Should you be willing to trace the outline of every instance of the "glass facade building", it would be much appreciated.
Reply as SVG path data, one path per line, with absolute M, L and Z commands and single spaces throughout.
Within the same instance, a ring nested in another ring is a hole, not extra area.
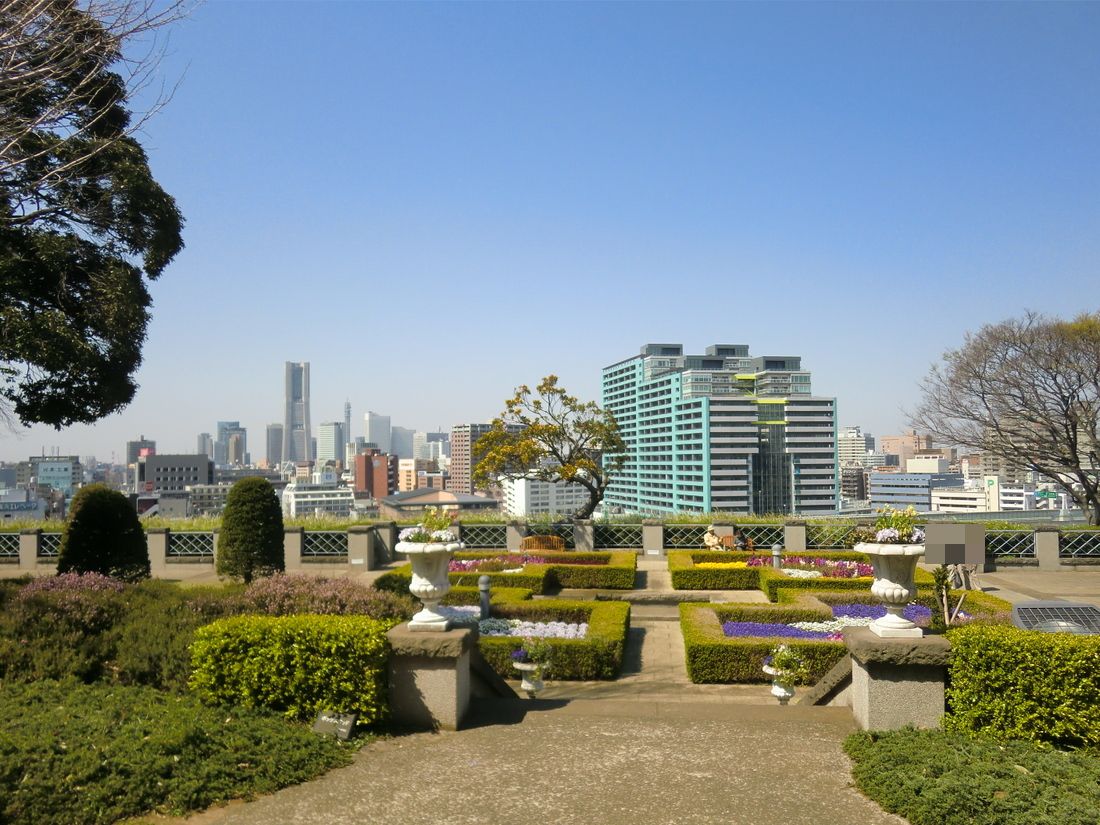
M 624 467 L 611 483 L 603 504 L 614 511 L 649 513 L 720 510 L 743 513 L 828 514 L 838 511 L 836 399 L 812 396 L 810 374 L 801 367 L 801 358 L 790 356 L 752 357 L 747 345 L 713 345 L 702 355 L 685 355 L 680 344 L 646 344 L 638 355 L 603 369 L 601 403 L 618 421 L 627 450 Z

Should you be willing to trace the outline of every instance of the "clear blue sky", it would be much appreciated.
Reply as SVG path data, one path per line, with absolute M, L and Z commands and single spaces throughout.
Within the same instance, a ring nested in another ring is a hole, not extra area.
M 813 373 L 814 393 L 838 397 L 841 425 L 859 423 L 877 435 L 900 431 L 928 366 L 969 331 L 1032 309 L 1065 317 L 1100 305 L 1100 4 L 593 4 L 234 3 L 211 0 L 175 29 L 162 75 L 180 88 L 143 137 L 155 174 L 186 214 L 186 249 L 153 287 L 155 307 L 136 399 L 127 410 L 94 426 L 4 436 L 0 458 L 19 459 L 48 447 L 107 460 L 140 434 L 157 439 L 160 452 L 195 450 L 195 436 L 224 418 L 243 421 L 254 457 L 263 456 L 263 427 L 281 419 L 284 360 L 312 362 L 313 422 L 341 419 L 344 398 L 351 400 L 357 435 L 366 409 L 390 414 L 396 424 L 424 430 L 491 418 L 514 387 L 553 372 L 575 394 L 598 400 L 600 367 L 634 354 L 646 341 L 681 342 L 693 353 L 714 342 L 750 344 L 754 354 L 798 354 Z

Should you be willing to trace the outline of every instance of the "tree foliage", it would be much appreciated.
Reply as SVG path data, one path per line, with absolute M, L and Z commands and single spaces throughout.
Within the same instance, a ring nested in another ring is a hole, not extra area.
M 534 478 L 546 481 L 560 480 L 581 485 L 587 490 L 590 499 L 574 514 L 575 518 L 588 518 L 601 501 L 611 478 L 623 465 L 625 448 L 614 417 L 594 402 L 581 402 L 558 385 L 558 377 L 551 375 L 544 378 L 533 392 L 525 385 L 519 387 L 512 398 L 506 401 L 504 412 L 492 422 L 492 429 L 478 440 L 474 452 L 479 457 L 473 475 L 475 485 L 484 486 L 500 478 Z
M 923 383 L 923 399 L 911 422 L 944 443 L 973 448 L 1049 477 L 1073 497 L 1093 525 L 1100 523 L 1100 466 L 1098 428 L 1100 421 L 1100 313 L 1084 314 L 1069 322 L 1029 313 L 1022 318 L 983 327 L 978 333 L 967 336 L 961 349 L 945 352 L 942 365 L 933 367 Z
M 143 119 L 135 121 L 127 101 L 155 65 L 155 55 L 133 60 L 124 55 L 124 45 L 176 19 L 180 6 L 170 2 L 158 12 L 148 0 L 91 0 L 78 6 L 74 0 L 0 0 L 0 404 L 25 424 L 40 422 L 58 426 L 91 422 L 119 409 L 132 400 L 151 303 L 145 280 L 157 278 L 182 247 L 182 217 L 174 201 L 153 178 L 144 151 L 132 135 Z
M 266 576 L 285 569 L 284 540 L 284 527 L 281 507 L 273 488 L 267 480 L 259 477 L 247 477 L 235 483 L 228 495 L 217 546 L 216 573 L 249 583 L 258 576 Z
M 150 577 L 150 566 L 145 533 L 133 506 L 126 496 L 102 484 L 92 484 L 81 488 L 72 498 L 68 517 L 59 548 L 58 573 L 98 573 L 129 581 Z

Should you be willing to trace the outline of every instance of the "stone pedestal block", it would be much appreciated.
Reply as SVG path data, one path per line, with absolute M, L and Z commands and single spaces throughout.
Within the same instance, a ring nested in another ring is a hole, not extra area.
M 392 718 L 395 723 L 411 728 L 456 730 L 461 724 L 470 704 L 470 668 L 471 652 L 478 636 L 472 629 L 454 629 L 443 632 L 413 631 L 404 623 L 390 630 L 387 635 L 392 650 L 389 667 L 389 698 Z
M 807 551 L 807 528 L 805 524 L 789 524 L 784 526 L 784 551 L 790 553 L 802 553 Z
M 664 526 L 662 522 L 654 520 L 645 520 L 642 526 L 642 549 L 644 555 L 665 556 L 664 539 Z
M 573 522 L 574 545 L 576 551 L 590 552 L 595 550 L 595 527 L 593 521 L 588 519 L 578 519 Z
M 36 573 L 37 563 L 41 534 L 41 529 L 30 529 L 21 531 L 19 541 L 19 566 L 22 573 Z
M 150 574 L 152 578 L 168 578 L 167 562 L 168 548 L 170 537 L 168 528 L 151 528 L 146 531 L 147 543 L 147 548 L 150 564 Z
M 302 558 L 304 546 L 304 528 L 297 527 L 284 528 L 284 561 L 286 573 L 300 572 L 302 568 Z
M 395 548 L 398 541 L 399 531 L 395 522 L 383 522 L 374 524 L 374 543 L 375 561 L 377 565 L 393 561 L 396 557 Z
M 354 572 L 361 572 L 377 569 L 377 563 L 374 550 L 375 536 L 374 527 L 359 525 L 349 527 L 347 536 L 348 562 Z
M 848 628 L 842 635 L 851 655 L 852 669 L 850 695 L 853 714 L 858 725 L 865 730 L 894 730 L 910 725 L 920 728 L 934 728 L 938 726 L 944 713 L 944 690 L 950 643 L 943 636 L 926 636 L 920 639 L 902 639 L 880 638 L 866 628 Z
M 1049 529 L 1037 529 L 1034 534 L 1034 547 L 1040 570 L 1063 570 L 1060 558 L 1060 535 L 1056 528 Z

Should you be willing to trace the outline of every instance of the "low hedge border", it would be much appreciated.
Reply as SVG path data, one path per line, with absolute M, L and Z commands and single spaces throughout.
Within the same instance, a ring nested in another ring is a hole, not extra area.
M 630 604 L 623 602 L 584 602 L 557 600 L 537 600 L 496 605 L 491 612 L 494 617 L 542 621 L 588 622 L 588 631 L 586 639 L 548 639 L 552 647 L 552 668 L 547 676 L 555 680 L 609 680 L 617 677 L 621 669 L 630 617 Z M 517 679 L 517 672 L 512 666 L 511 653 L 522 644 L 520 637 L 480 637 L 478 644 L 483 657 L 496 672 L 506 679 Z
M 768 638 L 733 638 L 724 636 L 719 609 L 729 618 L 737 608 L 706 603 L 682 603 L 680 607 L 681 625 L 685 646 L 685 659 L 688 676 L 693 683 L 765 683 L 771 680 L 762 670 L 764 659 L 776 644 L 783 643 L 803 656 L 810 670 L 809 684 L 815 683 L 845 655 L 845 647 L 841 642 Z M 752 620 L 761 620 L 764 616 L 750 612 L 740 615 L 753 615 Z M 767 614 L 772 621 L 783 621 L 772 614 Z M 766 612 L 766 606 L 757 609 Z M 816 617 L 824 614 L 818 610 Z
M 476 587 L 481 575 L 489 575 L 491 588 L 525 588 L 541 595 L 557 587 L 585 589 L 633 589 L 636 575 L 637 555 L 631 551 L 593 552 L 547 552 L 537 551 L 530 554 L 548 558 L 549 564 L 527 564 L 522 573 L 508 573 L 496 572 L 480 573 L 476 571 L 449 573 L 449 579 L 453 586 Z M 379 577 L 373 586 L 378 589 L 406 593 L 411 577 L 411 564 L 406 564 Z M 504 553 L 460 552 L 453 557 L 460 560 L 493 558 Z M 577 561 L 600 561 L 600 564 L 578 564 Z
M 450 606 L 469 605 L 480 605 L 480 591 L 478 587 L 454 586 L 442 600 L 442 604 Z M 531 600 L 533 594 L 530 589 L 513 587 L 498 587 L 490 589 L 490 605 L 527 601 Z

